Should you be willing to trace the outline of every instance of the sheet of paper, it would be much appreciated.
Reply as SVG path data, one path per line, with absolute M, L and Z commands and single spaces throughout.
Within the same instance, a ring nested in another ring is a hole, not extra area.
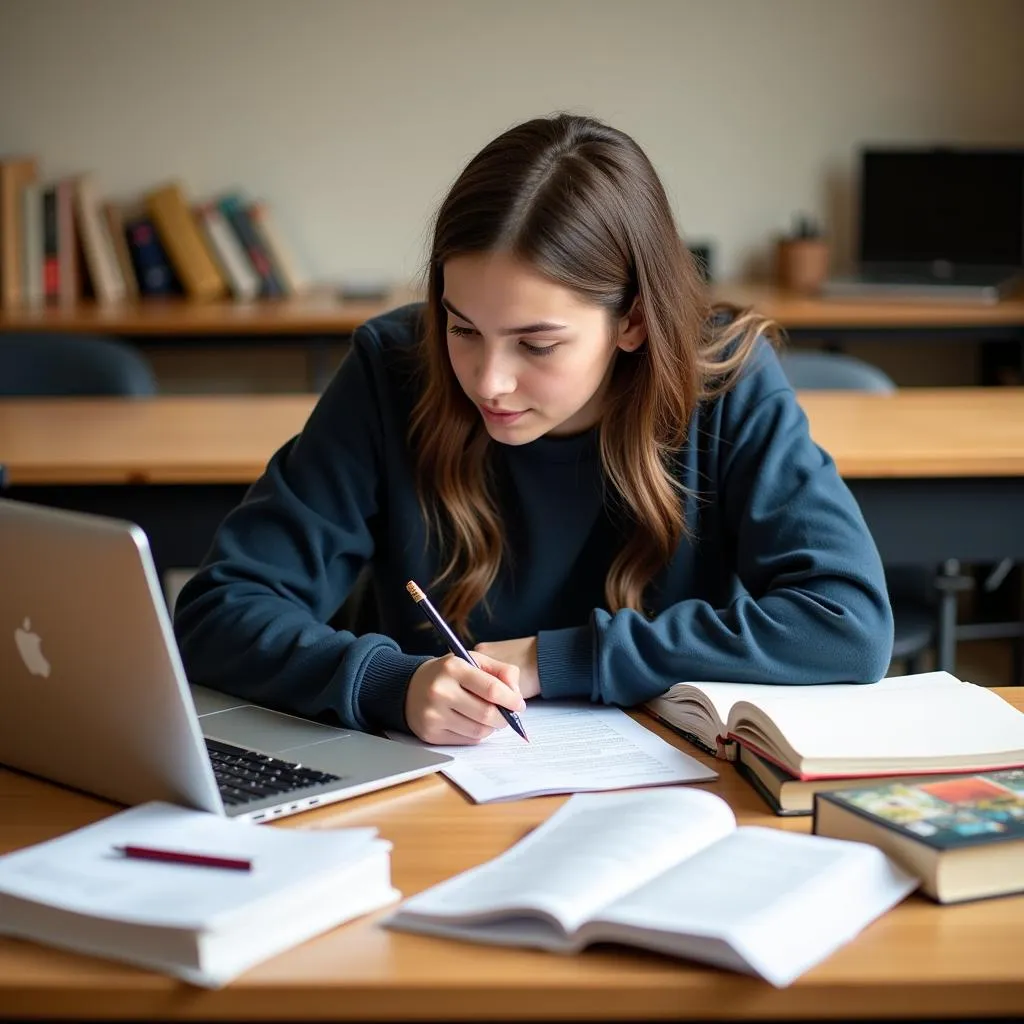
M 600 791 L 704 781 L 718 778 L 717 772 L 675 748 L 629 717 L 619 708 L 599 705 L 537 700 L 519 715 L 530 739 L 526 743 L 510 728 L 504 728 L 475 746 L 436 746 L 430 748 L 454 756 L 454 761 L 440 770 L 475 802 L 482 803 L 550 794 Z M 414 743 L 409 737 L 395 733 L 391 737 Z

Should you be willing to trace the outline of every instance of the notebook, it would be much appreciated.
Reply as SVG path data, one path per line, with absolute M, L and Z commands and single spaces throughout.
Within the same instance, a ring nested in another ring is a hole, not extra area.
M 219 692 L 188 686 L 144 532 L 131 523 L 0 499 L 0 559 L 5 579 L 0 591 L 0 763 L 128 805 L 159 800 L 257 822 L 270 820 L 422 776 L 450 762 L 447 755 L 271 710 Z
M 412 897 L 384 921 L 387 927 L 469 941 L 574 953 L 595 942 L 618 942 L 758 976 L 781 988 L 847 942 L 916 887 L 917 882 L 874 847 L 756 827 L 738 828 L 730 807 L 716 795 L 696 790 L 666 789 L 607 795 L 584 794 L 571 797 L 551 818 L 502 855 Z
M 400 895 L 390 884 L 390 843 L 377 838 L 374 828 L 307 830 L 252 827 L 228 821 L 217 815 L 153 801 L 131 808 L 57 838 L 0 857 L 0 933 L 151 968 L 205 987 L 219 987 L 256 963 L 353 918 L 394 902 Z M 248 871 L 128 858 L 119 850 L 127 845 L 248 861 Z
M 1024 262 L 1024 149 L 869 147 L 861 153 L 858 249 L 858 268 L 853 275 L 831 279 L 823 289 L 825 295 L 940 299 L 993 302 L 1016 289 Z
M 888 678 L 869 684 L 783 685 L 707 682 L 681 683 L 645 705 L 652 714 L 715 755 L 735 761 L 739 744 L 801 779 L 976 771 L 1024 766 L 1024 715 L 990 690 L 958 679 L 945 671 Z

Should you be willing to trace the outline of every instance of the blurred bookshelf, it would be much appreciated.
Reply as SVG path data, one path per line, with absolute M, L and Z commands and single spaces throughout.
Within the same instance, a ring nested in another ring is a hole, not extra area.
M 7 314 L 50 315 L 43 310 L 59 308 L 53 319 L 64 323 L 80 314 L 67 311 L 81 305 L 97 317 L 109 307 L 123 311 L 139 301 L 160 300 L 160 314 L 139 314 L 154 324 L 181 307 L 168 299 L 225 304 L 304 298 L 313 290 L 267 200 L 249 198 L 238 188 L 200 199 L 190 195 L 181 180 L 164 181 L 123 202 L 104 196 L 92 171 L 45 180 L 37 156 L 0 157 L 0 306 Z

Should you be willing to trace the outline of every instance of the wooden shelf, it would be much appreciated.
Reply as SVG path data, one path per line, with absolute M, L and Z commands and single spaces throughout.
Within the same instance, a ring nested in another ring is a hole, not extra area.
M 91 332 L 124 335 L 232 335 L 349 334 L 370 317 L 414 299 L 414 292 L 397 289 L 388 299 L 381 301 L 347 301 L 328 291 L 317 291 L 301 297 L 273 300 L 196 302 L 184 299 L 149 299 L 135 303 L 103 306 L 89 301 L 73 305 L 0 310 L 0 330 Z
M 71 331 L 146 336 L 175 335 L 271 335 L 348 334 L 367 319 L 416 298 L 413 289 L 398 289 L 383 301 L 345 301 L 326 289 L 296 298 L 242 302 L 223 301 L 204 303 L 181 299 L 151 300 L 108 307 L 89 302 L 66 306 L 0 310 L 0 331 L 27 330 Z M 793 295 L 769 286 L 722 285 L 714 287 L 714 298 L 744 306 L 752 306 L 786 328 L 880 329 L 1006 326 L 1024 328 L 1024 295 L 991 304 L 938 301 L 894 301 L 838 299 Z

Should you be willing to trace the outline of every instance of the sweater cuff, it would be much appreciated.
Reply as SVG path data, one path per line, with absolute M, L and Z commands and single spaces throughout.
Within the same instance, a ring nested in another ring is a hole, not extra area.
M 546 699 L 573 698 L 594 699 L 592 646 L 593 636 L 590 626 L 584 626 L 538 632 L 537 648 L 538 670 L 542 697 Z
M 364 664 L 362 679 L 356 698 L 357 708 L 360 718 L 372 728 L 379 730 L 398 730 L 407 733 L 411 732 L 405 716 L 405 698 L 411 676 L 423 662 L 430 660 L 429 656 L 408 655 L 382 643 Z

